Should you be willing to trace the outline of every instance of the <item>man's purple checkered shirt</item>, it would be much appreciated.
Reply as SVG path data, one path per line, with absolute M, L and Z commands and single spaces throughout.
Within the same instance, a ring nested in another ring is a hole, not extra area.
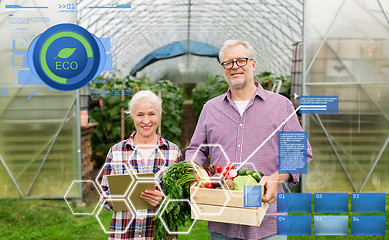
M 209 154 L 211 164 L 218 164 L 223 167 L 227 161 L 220 147 L 203 145 L 197 152 L 201 144 L 218 144 L 222 147 L 230 161 L 237 164 L 242 162 L 280 125 L 281 125 L 288 116 L 293 115 L 279 131 L 302 131 L 293 107 L 291 101 L 281 95 L 265 90 L 256 82 L 257 90 L 254 97 L 250 100 L 242 116 L 240 115 L 234 102 L 231 98 L 231 94 L 230 90 L 226 93 L 220 96 L 213 98 L 204 105 L 196 127 L 195 132 L 186 151 L 186 161 L 193 160 L 200 165 L 203 165 Z M 208 223 L 208 229 L 212 232 L 217 232 L 232 238 L 251 239 L 260 239 L 270 235 L 276 234 L 277 230 L 276 216 L 279 215 L 276 210 L 277 208 L 277 202 L 271 203 L 260 227 L 211 222 Z M 248 162 L 248 164 L 242 167 L 250 168 L 254 165 L 256 169 L 261 171 L 267 176 L 269 176 L 278 170 L 278 134 L 274 134 L 270 139 Z M 309 142 L 307 145 L 308 162 L 312 161 L 312 150 Z M 292 184 L 297 184 L 299 180 L 299 174 L 292 174 L 293 178 L 288 181 Z M 282 183 L 279 188 L 279 192 L 283 192 Z

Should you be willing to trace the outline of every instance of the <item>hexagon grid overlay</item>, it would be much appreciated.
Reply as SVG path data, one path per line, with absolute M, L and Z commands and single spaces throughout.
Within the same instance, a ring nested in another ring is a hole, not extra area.
M 104 226 L 100 219 L 99 220 L 99 215 L 101 211 L 104 207 L 105 204 L 107 200 L 107 198 L 100 207 L 96 214 L 96 218 L 98 221 L 103 230 L 106 234 L 124 234 L 128 229 L 130 225 L 133 221 L 135 216 L 134 212 L 133 212 L 125 199 L 111 199 L 111 201 L 124 201 L 128 208 L 131 213 L 131 219 L 126 227 L 124 231 L 107 231 Z
M 98 193 L 99 193 L 99 190 L 96 185 L 92 180 L 73 180 L 73 182 L 72 182 L 64 196 L 64 199 L 71 211 L 73 215 L 90 215 L 94 214 L 94 213 L 98 206 L 98 203 L 96 203 L 96 207 L 94 208 L 92 212 L 86 213 L 79 213 L 74 211 L 68 201 L 67 196 L 74 183 L 83 183 L 85 182 L 92 183 Z
M 123 195 L 111 195 L 111 197 L 114 197 L 125 198 L 125 197 L 130 189 L 134 182 L 134 178 L 133 177 L 135 169 L 134 171 L 134 169 L 127 166 L 127 164 L 123 163 L 104 163 L 104 164 L 97 175 L 95 181 L 96 182 L 99 189 L 103 195 L 104 197 L 108 197 L 102 189 L 101 187 L 101 183 L 99 179 L 103 177 L 103 173 L 105 168 L 107 167 L 111 167 L 113 172 L 116 174 L 124 174 L 131 173 L 129 175 L 132 180 L 131 180 L 129 185 L 127 189 Z M 125 169 L 124 171 L 122 170 Z
M 170 231 L 170 230 L 166 224 L 161 216 L 165 211 L 169 203 L 177 201 L 180 202 L 186 202 L 191 206 L 192 206 L 189 200 L 187 199 L 169 199 L 165 205 L 164 203 L 164 206 L 162 210 L 161 209 L 161 213 L 159 216 L 160 220 L 164 226 L 169 235 L 176 234 L 189 234 L 197 220 L 198 216 L 196 212 L 194 210 L 195 218 L 188 230 L 188 231 L 181 232 L 177 231 Z

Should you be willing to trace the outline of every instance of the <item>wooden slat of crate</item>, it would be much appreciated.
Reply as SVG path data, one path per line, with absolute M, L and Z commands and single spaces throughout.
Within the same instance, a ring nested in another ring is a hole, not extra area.
M 208 189 L 200 188 L 196 190 L 196 187 L 191 187 L 191 203 L 195 202 L 200 211 L 200 215 L 196 219 L 200 220 L 220 222 L 254 226 L 259 226 L 261 223 L 268 208 L 268 204 L 263 202 L 261 208 L 248 208 L 244 207 L 243 198 L 243 191 L 230 191 L 215 189 Z M 218 212 L 223 208 L 222 212 L 218 215 L 205 215 L 202 213 L 214 213 Z M 225 207 L 223 207 L 227 199 L 225 193 L 229 194 L 229 199 Z M 192 219 L 196 218 L 194 211 L 192 207 Z
M 266 207 L 258 208 L 258 210 L 247 208 L 243 208 L 225 207 L 220 215 L 206 215 L 200 214 L 197 219 L 200 220 L 219 222 L 230 223 L 235 224 L 255 226 L 260 226 L 267 209 L 267 203 Z M 201 213 L 208 212 L 215 212 L 217 211 L 222 207 L 218 206 L 198 204 L 197 205 Z M 192 218 L 195 219 L 196 217 L 194 214 L 194 209 L 192 209 Z

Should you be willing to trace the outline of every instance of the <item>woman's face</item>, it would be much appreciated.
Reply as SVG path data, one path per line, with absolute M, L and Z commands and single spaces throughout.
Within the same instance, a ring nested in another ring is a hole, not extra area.
M 160 117 L 161 117 L 157 108 L 154 103 L 153 103 L 149 100 L 141 100 L 140 102 L 136 104 L 134 108 L 134 112 L 132 116 L 132 118 L 134 122 L 137 134 L 141 137 L 147 137 L 151 136 L 155 133 L 157 128 L 160 121 Z

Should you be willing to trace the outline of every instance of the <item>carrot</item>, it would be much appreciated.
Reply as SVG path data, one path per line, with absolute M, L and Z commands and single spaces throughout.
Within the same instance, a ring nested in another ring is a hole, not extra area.
M 201 184 L 200 183 L 200 179 L 198 175 L 196 174 L 198 173 L 194 173 L 195 175 L 197 185 Z

